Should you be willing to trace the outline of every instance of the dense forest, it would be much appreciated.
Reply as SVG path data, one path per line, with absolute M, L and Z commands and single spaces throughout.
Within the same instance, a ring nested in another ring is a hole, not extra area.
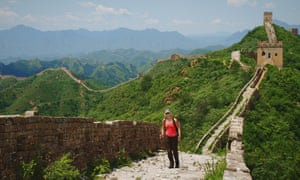
M 226 49 L 208 53 L 203 57 L 195 59 L 189 59 L 169 60 L 156 63 L 144 76 L 117 88 L 105 93 L 90 92 L 83 87 L 72 81 L 63 71 L 49 71 L 40 76 L 32 76 L 24 80 L 8 79 L 0 79 L 0 114 L 21 114 L 25 111 L 35 108 L 39 111 L 40 115 L 53 116 L 73 116 L 92 117 L 97 121 L 122 119 L 140 121 L 148 121 L 160 124 L 164 109 L 170 108 L 176 117 L 181 120 L 183 132 L 183 139 L 180 149 L 187 151 L 193 151 L 199 139 L 228 109 L 235 99 L 241 89 L 252 77 L 256 64 L 255 57 L 257 42 L 267 40 L 267 36 L 262 25 L 249 32 L 240 42 Z M 246 113 L 244 132 L 245 160 L 251 171 L 253 179 L 297 179 L 300 175 L 300 140 L 299 118 L 300 112 L 300 94 L 298 90 L 300 86 L 300 37 L 292 34 L 281 27 L 274 25 L 278 39 L 284 42 L 284 68 L 280 71 L 275 67 L 267 66 L 268 71 L 260 86 L 258 95 L 253 99 L 250 108 Z M 237 63 L 230 65 L 231 53 L 235 50 L 242 50 L 241 61 L 252 68 L 248 71 L 243 70 Z
M 300 83 L 300 71 L 293 68 L 285 68 L 281 71 L 279 71 L 273 67 L 268 67 L 268 71 L 263 81 L 259 90 L 259 94 L 253 102 L 251 110 L 247 112 L 246 116 L 244 141 L 245 145 L 245 159 L 247 164 L 251 170 L 251 173 L 254 179 L 298 179 L 300 176 L 300 133 L 300 95 L 299 91 Z

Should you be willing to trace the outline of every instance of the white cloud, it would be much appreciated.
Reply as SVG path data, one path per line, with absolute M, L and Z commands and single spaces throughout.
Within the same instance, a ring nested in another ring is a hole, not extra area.
M 243 4 L 247 2 L 247 0 L 227 0 L 227 2 L 229 5 L 236 6 L 241 6 Z
M 194 24 L 193 21 L 192 21 L 188 19 L 182 20 L 175 19 L 171 21 L 173 22 L 171 23 L 178 25 L 190 25 Z
M 257 0 L 227 0 L 227 4 L 230 4 L 228 5 L 238 7 L 243 5 L 256 6 L 257 2 Z
M 70 13 L 66 13 L 64 17 L 68 20 L 75 21 L 81 21 L 81 18 Z
M 129 11 L 129 10 L 125 8 L 121 8 L 117 9 L 112 7 L 108 7 L 100 4 L 96 4 L 92 2 L 83 2 L 78 4 L 81 5 L 79 6 L 86 8 L 94 8 L 94 12 L 93 10 L 92 14 L 102 15 L 100 16 L 109 15 L 132 15 L 133 13 Z
M 116 9 L 111 7 L 107 7 L 102 5 L 97 5 L 96 8 L 96 12 L 99 14 L 104 15 L 108 14 L 117 15 L 131 15 L 132 13 L 128 10 L 126 8 L 122 8 Z
M 16 3 L 18 1 L 16 0 L 8 0 L 8 3 Z
M 97 5 L 95 3 L 91 2 L 83 2 L 79 3 L 80 6 L 85 7 L 96 7 Z
M 265 6 L 266 9 L 274 9 L 275 7 L 274 3 L 270 2 L 268 3 L 266 3 Z
M 35 17 L 30 14 L 26 15 L 22 18 L 26 21 L 29 22 L 34 22 L 38 20 L 39 19 Z
M 255 0 L 253 1 L 248 1 L 248 4 L 253 7 L 257 5 L 257 1 Z
M 145 23 L 148 25 L 158 24 L 159 22 L 159 20 L 157 19 L 151 18 L 147 18 L 146 20 L 145 18 Z
M 222 20 L 220 18 L 215 18 L 217 19 L 213 19 L 211 22 L 211 24 L 218 24 L 222 23 Z
M 0 18 L 1 16 L 4 17 L 17 17 L 18 15 L 13 11 L 9 9 L 5 8 L 0 8 Z

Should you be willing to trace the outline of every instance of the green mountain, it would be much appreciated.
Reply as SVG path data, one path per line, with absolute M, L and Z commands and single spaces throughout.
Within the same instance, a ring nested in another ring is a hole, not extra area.
M 87 92 L 87 90 L 75 82 L 64 72 L 60 70 L 55 71 L 47 71 L 39 76 L 33 76 L 24 80 L 17 81 L 13 78 L 0 79 L 0 93 L 1 99 L 0 104 L 1 114 L 20 114 L 37 107 L 41 115 L 52 116 L 78 116 L 85 113 L 92 105 L 93 107 L 98 100 L 94 98 L 100 98 L 101 94 L 97 94 L 97 96 L 92 92 Z
M 153 66 L 158 58 L 166 58 L 175 53 L 186 54 L 190 52 L 188 51 L 177 49 L 156 52 L 146 51 L 140 51 L 132 49 L 118 49 L 116 50 L 104 50 L 91 52 L 76 58 L 63 58 L 50 61 L 46 61 L 38 59 L 20 60 L 6 64 L 0 63 L 0 75 L 11 75 L 19 77 L 27 77 L 32 76 L 46 69 L 51 68 L 65 67 L 81 79 L 86 81 L 89 86 L 99 89 L 101 89 L 113 86 L 129 80 L 136 77 L 138 73 L 143 73 Z M 211 47 L 210 52 L 214 48 L 219 48 L 217 47 Z M 210 50 L 205 50 L 203 51 L 207 52 Z
M 0 74 L 7 75 L 13 75 L 19 77 L 29 77 L 41 72 L 49 68 L 54 68 L 65 67 L 71 71 L 75 75 L 81 79 L 86 81 L 91 86 L 98 88 L 104 88 L 113 86 L 126 81 L 137 76 L 138 72 L 137 68 L 132 64 L 124 62 L 124 63 L 117 62 L 87 61 L 81 60 L 77 58 L 64 58 L 59 60 L 47 61 L 42 61 L 38 59 L 28 60 L 22 60 L 6 65 L 2 64 L 0 67 Z M 147 64 L 143 64 L 139 66 L 141 68 Z M 149 61 L 149 65 L 152 61 Z
M 33 76 L 25 80 L 5 79 L 0 79 L 0 114 L 7 114 L 23 113 L 27 109 L 38 108 L 40 115 L 59 116 L 75 116 L 92 117 L 99 121 L 122 119 L 141 121 L 148 121 L 160 124 L 163 117 L 163 109 L 170 108 L 175 116 L 181 121 L 183 133 L 183 140 L 180 144 L 180 150 L 192 151 L 201 137 L 228 109 L 235 99 L 241 89 L 251 78 L 255 69 L 256 62 L 254 58 L 258 41 L 267 40 L 264 27 L 260 26 L 251 31 L 238 43 L 226 49 L 209 53 L 202 57 L 190 59 L 167 60 L 156 63 L 143 77 L 129 82 L 107 92 L 91 92 L 74 81 L 62 71 L 48 71 L 39 76 Z M 259 93 L 246 113 L 246 120 L 244 136 L 245 150 L 245 159 L 251 170 L 254 179 L 298 179 L 300 170 L 300 118 L 300 94 L 298 90 L 300 86 L 300 38 L 292 34 L 279 26 L 275 26 L 278 40 L 283 41 L 284 49 L 284 68 L 280 71 L 275 67 L 267 66 L 268 71 L 259 89 Z M 233 63 L 229 69 L 231 54 L 233 50 L 242 50 L 241 61 L 252 68 L 248 71 L 243 70 L 238 63 Z

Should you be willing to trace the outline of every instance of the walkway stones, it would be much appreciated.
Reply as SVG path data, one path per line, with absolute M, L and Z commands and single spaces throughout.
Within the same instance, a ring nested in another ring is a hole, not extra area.
M 105 179 L 112 180 L 174 180 L 199 180 L 204 179 L 205 171 L 204 173 L 205 165 L 208 163 L 212 164 L 213 161 L 216 161 L 221 158 L 209 155 L 190 154 L 182 152 L 179 152 L 180 160 L 180 168 L 176 168 L 170 169 L 168 167 L 169 164 L 166 152 L 164 151 L 159 151 L 155 156 L 147 158 L 147 159 L 136 162 L 130 167 L 127 166 L 119 169 L 115 169 L 112 173 L 101 176 Z

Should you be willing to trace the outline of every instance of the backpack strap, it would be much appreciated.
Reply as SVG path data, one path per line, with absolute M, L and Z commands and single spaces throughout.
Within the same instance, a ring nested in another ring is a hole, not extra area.
M 175 118 L 172 118 L 173 123 L 177 130 L 177 128 L 176 122 Z
M 175 118 L 172 118 L 173 124 L 174 122 L 175 127 L 178 127 L 176 126 L 176 122 Z M 164 124 L 165 126 L 166 120 L 166 119 L 163 119 Z
M 177 127 L 175 118 L 173 116 L 172 120 L 176 130 L 177 134 L 177 136 L 179 136 L 178 127 Z M 166 117 L 163 121 L 164 127 L 164 131 L 166 131 Z
M 178 127 L 177 127 L 175 118 L 172 118 L 174 126 L 175 126 L 177 134 L 178 134 Z
M 178 127 L 177 127 L 175 118 L 173 116 L 172 120 L 175 128 L 176 128 L 176 132 L 178 133 Z M 162 120 L 164 121 L 164 130 L 166 130 L 166 119 Z

